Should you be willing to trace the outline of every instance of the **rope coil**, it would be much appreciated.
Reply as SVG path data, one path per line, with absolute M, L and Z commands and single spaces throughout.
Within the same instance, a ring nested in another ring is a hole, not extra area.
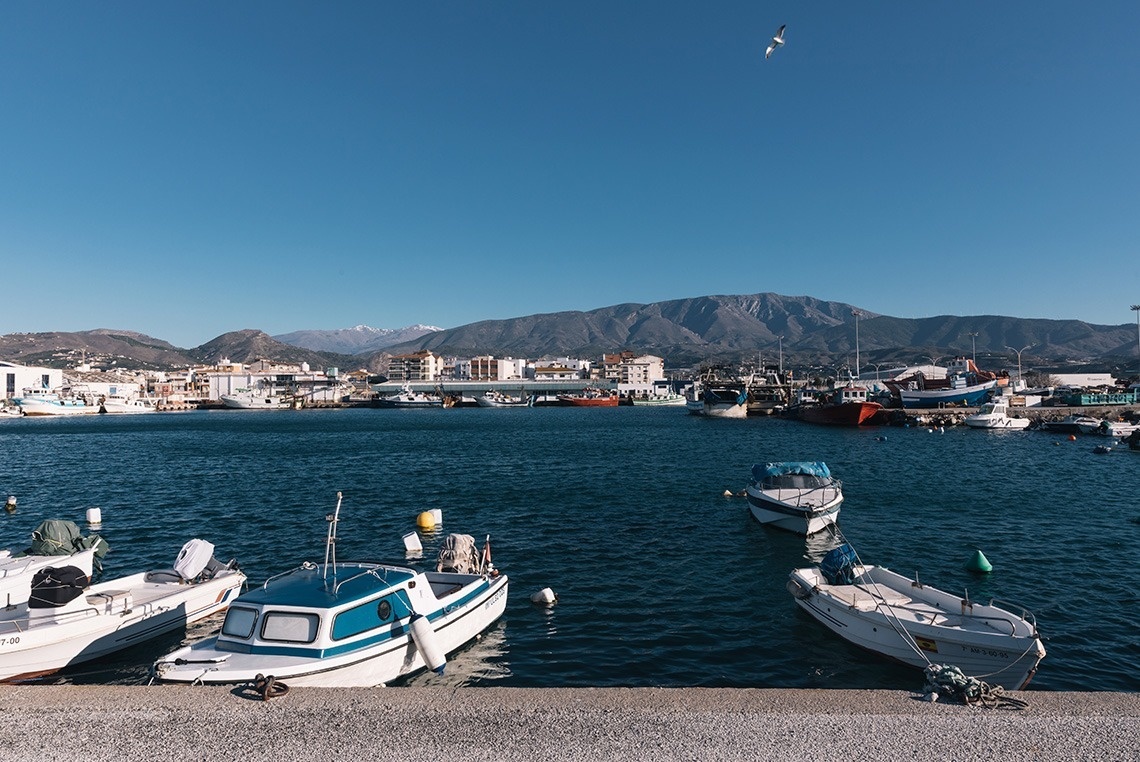
M 257 674 L 253 683 L 253 688 L 261 697 L 265 701 L 283 696 L 288 692 L 289 688 L 285 683 L 279 682 L 272 675 L 268 676 Z
M 1029 702 L 1009 696 L 1001 685 L 992 686 L 980 680 L 966 675 L 957 667 L 949 665 L 930 664 L 923 670 L 926 680 L 923 692 L 935 700 L 940 692 L 953 696 L 968 705 L 980 705 L 988 708 L 999 707 L 1017 709 L 1025 709 Z

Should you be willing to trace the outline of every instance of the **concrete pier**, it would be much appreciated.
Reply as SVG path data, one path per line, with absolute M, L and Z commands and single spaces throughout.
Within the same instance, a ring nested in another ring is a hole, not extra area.
M 913 762 L 933 760 L 1133 760 L 1140 749 L 1140 694 L 1025 692 L 1013 694 L 1029 702 L 1027 709 L 976 708 L 952 703 L 927 703 L 918 694 L 896 691 L 733 689 L 548 689 L 468 688 L 295 689 L 268 702 L 241 688 L 164 686 L 0 686 L 0 759 L 39 760 L 317 760 L 496 760 L 716 760 L 886 760 Z

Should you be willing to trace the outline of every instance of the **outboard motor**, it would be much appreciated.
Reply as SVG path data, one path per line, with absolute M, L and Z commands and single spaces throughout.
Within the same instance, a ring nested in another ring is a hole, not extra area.
M 211 578 L 219 571 L 223 570 L 227 566 L 214 559 L 213 554 L 215 546 L 211 543 L 200 539 L 192 539 L 183 546 L 174 563 L 174 569 L 185 581 L 190 581 L 204 574 L 207 578 Z
M 29 609 L 50 609 L 62 607 L 81 595 L 90 582 L 89 578 L 80 568 L 73 566 L 64 566 L 60 567 L 47 567 L 35 572 L 32 580 L 30 597 L 28 603 Z
M 469 535 L 452 533 L 445 538 L 438 555 L 437 571 L 462 573 L 467 574 L 478 573 L 480 569 L 480 559 L 474 538 Z

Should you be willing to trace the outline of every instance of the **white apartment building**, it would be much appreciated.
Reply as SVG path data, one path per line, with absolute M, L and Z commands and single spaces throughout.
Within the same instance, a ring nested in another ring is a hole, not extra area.
M 50 368 L 33 366 L 24 366 L 12 363 L 0 361 L 0 399 L 9 399 L 21 397 L 25 388 L 33 388 L 54 389 L 64 386 L 63 370 Z
M 389 362 L 388 380 L 392 382 L 423 382 L 439 380 L 443 364 L 442 358 L 437 356 L 428 349 L 409 354 L 392 356 Z

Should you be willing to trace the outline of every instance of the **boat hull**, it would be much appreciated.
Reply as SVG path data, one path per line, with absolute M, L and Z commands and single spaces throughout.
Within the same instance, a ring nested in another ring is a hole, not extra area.
M 1025 688 L 1046 652 L 1034 628 L 1021 618 L 993 605 L 972 604 L 928 586 L 919 586 L 885 568 L 863 567 L 864 573 L 856 578 L 859 585 L 828 585 L 816 569 L 796 569 L 787 584 L 798 606 L 838 636 L 859 647 L 904 664 L 922 669 L 932 662 L 957 666 L 964 674 L 1012 689 Z
M 982 402 L 997 386 L 997 380 L 992 380 L 983 383 L 959 388 L 955 388 L 928 390 L 917 390 L 903 389 L 898 392 L 903 408 L 936 408 L 948 405 L 956 405 L 975 406 Z
M 829 488 L 823 500 L 815 504 L 805 501 L 797 503 L 792 499 L 785 500 L 771 494 L 767 491 L 750 486 L 746 490 L 746 495 L 752 516 L 762 524 L 772 526 L 806 536 L 823 530 L 836 522 L 843 499 L 841 492 L 837 489 Z
M 89 661 L 126 648 L 148 639 L 183 627 L 225 609 L 246 580 L 240 572 L 228 571 L 206 581 L 189 585 L 172 582 L 147 582 L 145 573 L 93 586 L 87 590 L 79 608 L 53 615 L 30 617 L 27 605 L 0 613 L 0 682 L 49 674 L 71 665 Z
M 882 408 L 880 404 L 873 402 L 848 402 L 839 404 L 825 404 L 814 406 L 805 406 L 797 413 L 800 419 L 812 423 L 828 425 L 857 426 L 870 424 Z
M 158 681 L 211 684 L 250 683 L 258 674 L 269 675 L 291 686 L 332 687 L 375 687 L 426 667 L 413 636 L 409 620 L 404 619 L 387 633 L 368 637 L 376 640 L 358 648 L 349 642 L 344 652 L 307 657 L 287 654 L 239 653 L 215 648 L 218 638 L 210 638 L 166 656 L 155 665 L 155 675 Z M 455 600 L 445 600 L 439 610 L 425 615 L 430 619 L 435 648 L 445 654 L 450 654 L 473 640 L 504 614 L 508 595 L 508 578 L 501 575 L 487 581 L 476 594 L 469 596 L 459 606 Z
M 25 416 L 68 416 L 93 414 L 98 413 L 100 408 L 94 405 L 65 403 L 67 402 L 22 398 L 19 403 Z
M 1031 422 L 1027 419 L 1017 418 L 1012 418 L 1005 416 L 968 416 L 962 421 L 965 425 L 971 428 L 986 430 L 1020 430 L 1028 428 Z
M 220 395 L 220 400 L 226 408 L 248 410 L 280 410 L 289 409 L 293 406 L 291 400 L 282 397 L 266 396 Z

